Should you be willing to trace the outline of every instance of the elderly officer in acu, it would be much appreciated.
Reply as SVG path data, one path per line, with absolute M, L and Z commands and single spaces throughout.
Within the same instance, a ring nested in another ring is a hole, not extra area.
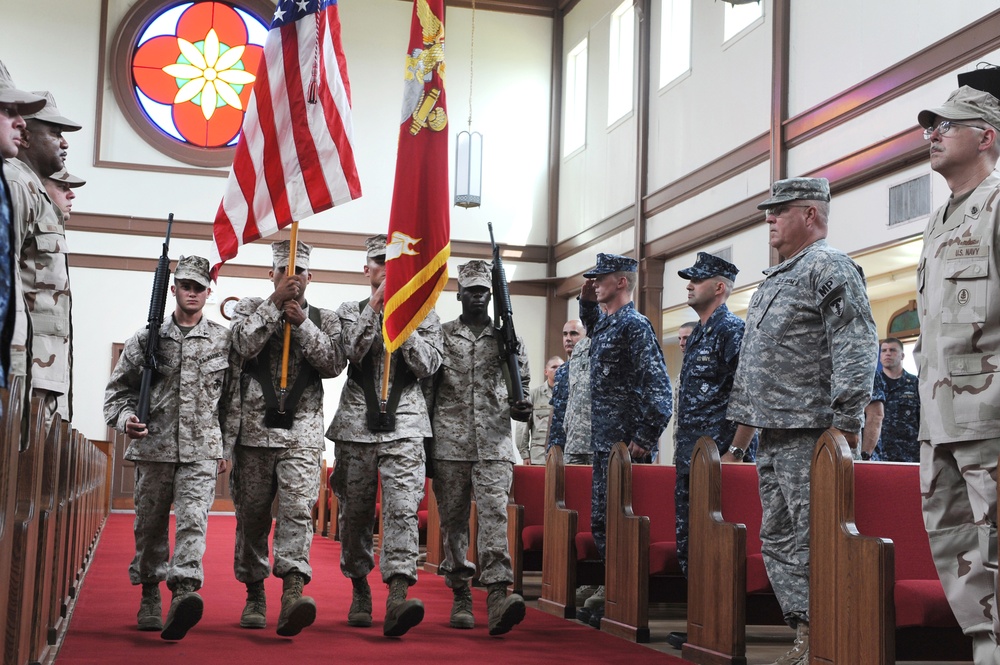
M 1000 301 L 1000 267 L 997 244 L 1000 227 L 1000 179 L 994 170 L 1000 155 L 1000 103 L 993 95 L 962 86 L 940 107 L 919 112 L 918 119 L 930 141 L 930 167 L 944 177 L 952 194 L 947 203 L 933 214 L 924 233 L 922 254 L 918 268 L 918 304 L 922 330 L 916 350 L 921 401 L 920 438 L 921 489 L 925 524 L 938 573 L 954 613 L 964 632 L 972 637 L 975 665 L 1000 664 L 1000 647 L 996 646 L 1000 625 L 996 600 L 997 576 L 997 462 L 1000 451 Z
M 788 625 L 796 629 L 796 640 L 791 650 L 776 661 L 776 665 L 806 665 L 809 661 L 810 466 L 816 441 L 827 428 L 835 428 L 853 448 L 857 447 L 863 411 L 870 400 L 877 339 L 861 268 L 842 252 L 827 245 L 830 192 L 827 179 L 793 178 L 773 183 L 772 197 L 759 204 L 769 225 L 770 243 L 786 259 L 765 271 L 765 278 L 751 301 L 727 417 L 737 423 L 760 428 L 757 463 L 762 511 L 761 541 L 765 568 Z

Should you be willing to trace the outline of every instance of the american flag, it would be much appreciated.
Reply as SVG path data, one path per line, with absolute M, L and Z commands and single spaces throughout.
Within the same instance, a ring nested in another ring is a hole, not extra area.
M 362 196 L 354 155 L 350 84 L 343 50 L 337 0 L 281 0 L 276 8 L 244 120 L 226 190 L 215 219 L 211 277 L 216 278 L 222 263 L 236 256 L 240 246 L 273 233 L 303 218 Z

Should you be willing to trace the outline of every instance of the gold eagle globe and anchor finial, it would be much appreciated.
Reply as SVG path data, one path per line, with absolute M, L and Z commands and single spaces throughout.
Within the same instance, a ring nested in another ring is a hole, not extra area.
M 406 64 L 403 121 L 408 115 L 411 119 L 409 134 L 416 136 L 423 127 L 428 127 L 433 131 L 442 131 L 447 125 L 448 120 L 445 110 L 436 106 L 442 90 L 434 87 L 427 93 L 423 85 L 431 80 L 436 69 L 443 85 L 445 77 L 444 48 L 444 25 L 434 14 L 425 0 L 420 0 L 417 4 L 417 13 L 422 29 L 423 48 L 414 50 L 406 59 Z

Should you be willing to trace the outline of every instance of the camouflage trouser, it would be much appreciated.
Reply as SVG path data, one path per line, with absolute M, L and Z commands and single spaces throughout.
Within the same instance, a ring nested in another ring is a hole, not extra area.
M 595 544 L 602 559 L 605 559 L 607 498 L 607 477 L 610 452 L 594 452 L 593 457 L 591 529 Z
M 339 503 L 338 523 L 341 542 L 341 571 L 348 578 L 364 578 L 374 568 L 373 533 L 375 527 L 377 486 L 380 479 L 382 487 L 381 503 L 383 540 L 380 544 L 380 571 L 386 583 L 395 575 L 405 575 L 411 583 L 416 583 L 419 540 L 417 512 L 424 493 L 425 475 L 425 458 L 422 438 L 410 438 L 383 443 L 335 442 L 336 464 L 333 477 L 333 487 Z
M 441 565 L 448 587 L 464 586 L 475 575 L 475 567 L 465 558 L 469 545 L 469 523 L 471 500 L 475 497 L 478 521 L 477 551 L 480 568 L 480 582 L 486 585 L 499 582 L 512 584 L 513 578 L 507 539 L 507 507 L 513 476 L 513 467 L 510 462 L 498 460 L 471 462 L 435 460 L 434 492 L 438 505 L 443 535 L 444 560 Z
M 294 571 L 304 575 L 307 582 L 311 579 L 312 569 L 309 563 L 309 553 L 313 537 L 312 510 L 318 498 L 321 450 L 315 449 L 261 448 L 238 445 L 234 448 L 230 487 L 237 519 L 234 571 L 238 582 L 247 583 L 261 581 L 269 575 L 268 538 L 272 523 L 272 505 L 277 495 L 278 506 L 273 543 L 274 575 L 282 579 Z
M 583 465 L 593 465 L 593 455 L 589 453 L 564 453 L 564 464 Z
M 762 511 L 761 537 L 763 558 L 767 574 L 788 625 L 796 627 L 799 622 L 809 623 L 810 472 L 813 449 L 824 429 L 761 429 L 757 463 Z
M 546 461 L 546 449 L 544 440 L 536 441 L 533 436 L 529 446 L 531 464 L 536 465 L 544 465 Z
M 931 551 L 945 592 L 958 623 L 966 634 L 985 631 L 1000 634 L 1000 623 L 996 609 L 997 559 L 997 495 L 996 468 L 1000 447 L 1000 438 L 935 445 L 923 440 L 920 447 L 920 480 L 925 526 L 928 533 Z
M 690 455 L 686 461 L 676 460 L 675 499 L 676 551 L 679 565 L 684 576 L 688 575 L 689 512 L 690 496 Z
M 131 584 L 166 582 L 171 590 L 182 580 L 195 581 L 199 589 L 204 579 L 202 561 L 206 546 L 206 532 L 208 513 L 214 499 L 218 462 L 213 460 L 185 464 L 136 461 L 134 498 L 136 515 L 134 526 L 136 553 L 128 569 Z M 176 523 L 174 555 L 169 562 L 169 519 L 172 502 Z

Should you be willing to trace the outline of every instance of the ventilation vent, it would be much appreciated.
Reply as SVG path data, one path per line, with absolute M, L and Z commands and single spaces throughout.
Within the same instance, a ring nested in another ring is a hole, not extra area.
M 728 262 L 732 263 L 732 246 L 727 246 L 727 247 L 716 249 L 709 252 L 711 254 Z
M 915 219 L 929 215 L 930 211 L 930 175 L 927 174 L 889 188 L 889 226 L 905 223 Z

